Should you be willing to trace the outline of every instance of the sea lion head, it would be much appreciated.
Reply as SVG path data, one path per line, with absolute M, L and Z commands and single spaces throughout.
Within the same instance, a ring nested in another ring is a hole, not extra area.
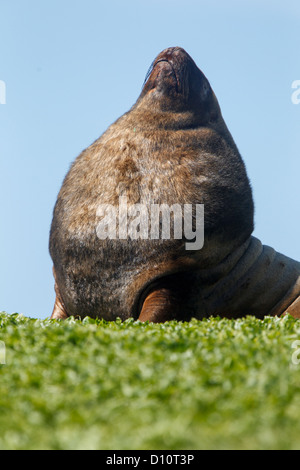
M 205 123 L 212 123 L 217 122 L 221 115 L 219 104 L 209 82 L 203 73 L 197 66 L 188 53 L 183 49 L 179 47 L 171 47 L 162 51 L 154 60 L 146 76 L 142 91 L 138 99 L 136 104 L 143 107 L 151 105 L 152 111 L 157 113 L 161 112 L 169 114 L 169 117 L 173 116 L 172 122 L 176 121 L 182 127 L 191 127 Z

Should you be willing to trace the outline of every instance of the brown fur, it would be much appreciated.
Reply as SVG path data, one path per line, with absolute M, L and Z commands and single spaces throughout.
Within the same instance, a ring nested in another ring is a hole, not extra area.
M 151 67 L 141 95 L 133 107 L 107 129 L 105 133 L 76 159 L 64 181 L 55 206 L 50 237 L 50 251 L 54 264 L 57 298 L 52 317 L 57 318 L 71 315 L 99 317 L 109 320 L 132 317 L 143 320 L 162 321 L 174 318 L 178 319 L 201 318 L 212 313 L 230 316 L 231 310 L 220 303 L 219 310 L 204 308 L 202 291 L 206 286 L 202 274 L 209 271 L 213 278 L 219 266 L 249 241 L 253 228 L 253 205 L 251 189 L 243 161 L 222 117 L 217 100 L 206 78 L 186 52 L 179 48 L 168 48 L 159 55 Z M 205 204 L 205 245 L 200 251 L 186 251 L 184 240 L 119 240 L 101 240 L 97 237 L 96 228 L 99 219 L 96 214 L 99 204 L 118 204 L 120 196 L 126 194 L 129 204 Z M 245 314 L 249 311 L 243 304 L 236 316 Z M 271 307 L 266 305 L 266 315 Z

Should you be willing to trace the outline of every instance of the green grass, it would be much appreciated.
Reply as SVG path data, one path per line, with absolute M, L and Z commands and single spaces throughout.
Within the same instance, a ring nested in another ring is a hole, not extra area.
M 79 321 L 72 318 L 66 321 L 39 320 L 27 318 L 21 315 L 0 313 L 0 341 L 5 342 L 6 364 L 0 366 L 0 449 L 153 449 L 300 449 L 300 365 L 292 364 L 292 353 L 300 358 L 293 346 L 294 341 L 300 339 L 300 322 L 288 316 L 282 319 L 266 318 L 262 321 L 249 317 L 239 320 L 211 319 L 186 323 L 171 322 L 161 325 L 145 324 L 131 321 L 114 323 L 87 319 Z

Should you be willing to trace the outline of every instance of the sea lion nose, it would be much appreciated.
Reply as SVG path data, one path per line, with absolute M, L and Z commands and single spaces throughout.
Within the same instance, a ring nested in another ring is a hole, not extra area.
M 175 47 L 171 48 L 172 50 L 172 54 L 180 55 L 184 55 L 186 56 L 188 55 L 186 51 L 183 48 L 179 47 Z
M 162 51 L 157 58 L 157 60 L 168 60 L 172 58 L 173 57 L 187 56 L 188 55 L 184 49 L 180 47 L 169 47 Z

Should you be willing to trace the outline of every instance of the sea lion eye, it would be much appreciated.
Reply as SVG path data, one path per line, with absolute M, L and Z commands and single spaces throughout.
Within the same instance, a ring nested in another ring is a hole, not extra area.
M 218 117 L 218 113 L 215 111 L 213 111 L 209 117 L 208 121 L 209 123 L 213 123 L 217 121 Z
M 203 96 L 203 97 L 205 100 L 208 95 L 210 90 L 210 87 L 207 82 L 204 82 L 202 88 L 201 92 Z

